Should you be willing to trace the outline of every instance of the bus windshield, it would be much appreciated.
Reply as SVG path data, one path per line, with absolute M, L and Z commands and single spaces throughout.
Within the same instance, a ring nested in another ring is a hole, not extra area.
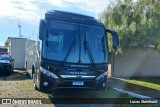
M 80 25 L 80 33 L 81 33 L 80 35 L 82 39 L 81 40 L 81 47 L 82 45 L 81 51 L 82 55 L 81 53 L 81 61 L 84 63 L 90 63 L 91 61 L 91 60 L 96 63 L 102 63 L 106 62 L 107 49 L 106 48 L 106 39 L 105 35 L 104 28 L 99 26 L 85 25 L 81 24 L 83 25 Z
M 87 64 L 96 63 L 103 63 L 107 61 L 107 55 L 106 39 L 105 35 L 104 28 L 100 26 L 96 26 L 81 24 L 72 23 L 52 20 L 48 22 L 49 23 L 47 35 L 45 41 L 43 41 L 43 57 L 47 59 L 65 62 L 78 63 L 83 63 Z

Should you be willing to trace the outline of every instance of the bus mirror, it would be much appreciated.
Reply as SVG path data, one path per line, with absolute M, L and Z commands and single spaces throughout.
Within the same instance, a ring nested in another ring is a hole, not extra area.
M 39 29 L 39 38 L 40 40 L 44 40 L 46 35 L 47 29 L 47 24 L 46 20 L 42 19 L 40 20 Z
M 106 33 L 107 32 L 111 33 L 112 37 L 113 47 L 115 50 L 119 45 L 119 40 L 117 32 L 109 29 L 106 29 Z
M 110 34 L 112 34 L 113 42 L 113 48 L 116 49 L 117 49 L 117 48 L 119 45 L 119 40 L 117 32 L 114 31 Z

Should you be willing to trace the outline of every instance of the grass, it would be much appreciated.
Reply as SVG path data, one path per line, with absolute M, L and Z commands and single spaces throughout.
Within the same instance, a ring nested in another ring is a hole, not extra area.
M 24 80 L 22 81 L 1 81 L 0 83 L 4 86 L 1 86 L 1 90 L 3 91 L 0 91 L 0 97 L 3 98 L 3 97 L 6 98 L 39 98 L 43 97 L 44 98 L 48 98 L 48 94 L 39 92 L 40 91 L 35 91 L 33 87 L 33 84 L 31 80 Z
M 143 79 L 135 79 L 127 80 L 129 79 L 125 80 L 127 79 L 123 80 L 126 81 L 126 82 L 135 84 L 139 85 L 150 88 L 158 90 L 160 90 L 160 78 L 145 78 Z
M 33 82 L 29 76 L 26 76 L 26 73 L 22 71 L 15 71 L 11 76 L 7 76 L 7 77 L 0 81 L 0 87 L 1 85 L 0 92 L 0 97 L 3 98 L 43 98 L 41 97 L 45 98 L 48 98 L 48 94 L 47 93 L 43 93 L 38 91 L 35 91 L 33 86 Z
M 45 93 L 37 91 L 34 90 L 33 86 L 33 82 L 30 78 L 25 75 L 25 72 L 18 72 L 20 71 L 16 72 L 12 75 L 5 78 L 4 80 L 0 81 L 0 97 L 3 98 L 132 98 L 126 94 L 121 94 L 117 92 L 111 87 L 109 86 L 106 90 L 102 91 L 71 91 L 73 90 L 67 91 L 60 91 L 55 94 L 54 94 L 51 92 Z M 155 105 L 141 104 L 137 105 L 137 104 L 130 105 L 126 104 L 110 104 L 114 107 L 129 107 L 127 106 L 136 107 L 159 107 Z M 94 104 L 90 105 L 92 106 Z M 95 107 L 96 105 L 96 104 L 94 105 Z M 65 104 L 64 106 L 66 106 Z M 90 106 L 89 104 L 88 106 Z
M 159 86 L 158 88 L 160 79 L 156 78 L 136 78 L 132 79 L 134 78 L 130 79 L 118 78 L 111 78 L 109 82 L 109 85 L 113 87 L 125 90 L 139 94 L 150 97 L 155 98 L 160 98 L 160 91 L 159 88 L 160 90 Z
M 108 89 L 102 91 L 98 91 L 96 94 L 98 98 L 133 98 L 129 96 L 130 95 L 124 94 L 120 94 L 116 91 L 112 89 L 114 88 L 111 87 L 106 88 Z
M 29 78 L 31 77 L 26 76 L 25 72 L 19 71 L 15 71 L 12 75 L 7 77 L 1 81 L 0 82 L 0 87 L 1 85 L 0 92 L 0 97 L 5 97 L 5 98 L 9 97 L 22 98 L 42 98 L 40 97 L 47 98 L 55 98 L 53 97 L 62 98 L 131 98 L 128 95 L 124 94 L 120 94 L 113 89 L 111 88 L 113 87 L 108 87 L 106 90 L 102 91 L 77 91 L 73 90 L 67 91 L 61 91 L 54 93 L 54 94 L 50 92 L 51 93 L 44 93 L 37 91 L 35 91 L 33 85 L 33 81 Z

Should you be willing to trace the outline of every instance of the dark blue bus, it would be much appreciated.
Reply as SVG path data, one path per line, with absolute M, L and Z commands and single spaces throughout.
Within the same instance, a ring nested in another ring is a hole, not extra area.
M 26 67 L 28 72 L 33 78 L 34 84 L 36 89 L 43 91 L 47 91 L 51 90 L 71 88 L 90 89 L 104 89 L 107 85 L 108 63 L 108 40 L 106 34 L 110 32 L 113 37 L 113 47 L 117 48 L 118 44 L 118 36 L 116 32 L 112 30 L 106 29 L 102 23 L 94 18 L 89 16 L 68 12 L 59 11 L 53 10 L 55 11 L 50 11 L 45 13 L 45 19 L 41 19 L 39 27 L 39 41 L 37 44 L 33 45 L 27 50 L 28 56 L 28 61 L 26 59 Z

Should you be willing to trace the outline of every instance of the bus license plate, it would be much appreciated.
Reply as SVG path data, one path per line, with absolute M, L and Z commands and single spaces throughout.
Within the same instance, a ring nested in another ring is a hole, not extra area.
M 73 81 L 72 85 L 84 85 L 84 82 L 82 81 Z

